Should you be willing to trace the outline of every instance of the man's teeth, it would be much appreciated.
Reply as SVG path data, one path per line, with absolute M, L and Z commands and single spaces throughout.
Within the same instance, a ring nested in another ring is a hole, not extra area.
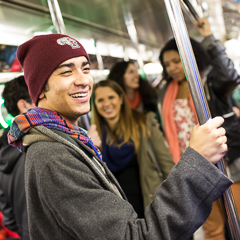
M 87 93 L 77 93 L 79 94 L 74 94 L 70 96 L 74 98 L 83 97 L 87 96 Z

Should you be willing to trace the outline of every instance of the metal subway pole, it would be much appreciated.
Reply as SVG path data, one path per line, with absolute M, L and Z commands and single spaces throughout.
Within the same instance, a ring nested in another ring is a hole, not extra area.
M 194 8 L 189 0 L 183 0 L 184 4 L 186 5 L 190 12 L 197 22 L 199 22 L 199 18 L 198 14 Z
M 179 0 L 164 0 L 174 35 L 176 40 L 182 63 L 184 67 L 185 73 L 189 86 L 199 121 L 201 125 L 205 123 L 211 116 L 206 99 L 203 89 L 200 76 L 195 59 L 185 23 L 180 5 Z M 222 195 L 221 199 L 223 210 L 225 214 L 227 223 L 232 236 L 232 240 L 240 240 L 240 229 L 239 220 L 231 190 L 230 188 Z M 222 159 L 217 163 L 217 167 L 226 175 L 226 170 Z
M 51 16 L 53 23 L 57 33 L 64 34 L 66 34 L 66 31 L 64 23 L 61 12 L 59 5 L 57 0 L 48 0 L 48 3 Z
M 57 33 L 62 34 L 66 34 L 66 30 L 62 16 L 60 8 L 57 0 L 48 0 L 48 3 L 51 16 L 53 23 Z M 90 124 L 89 122 L 86 114 L 82 115 L 83 119 L 88 130 L 90 126 Z

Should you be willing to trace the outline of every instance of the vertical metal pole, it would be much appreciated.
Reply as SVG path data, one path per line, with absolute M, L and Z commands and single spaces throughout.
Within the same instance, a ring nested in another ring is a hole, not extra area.
M 48 3 L 51 16 L 53 23 L 57 33 L 64 34 L 66 34 L 66 31 L 62 16 L 60 8 L 58 3 L 57 0 L 48 0 Z
M 199 121 L 201 125 L 205 123 L 211 116 L 206 99 L 203 89 L 200 76 L 195 59 L 189 37 L 187 33 L 187 29 L 184 20 L 180 5 L 179 0 L 164 0 L 167 10 L 170 21 L 177 44 L 182 63 L 184 67 L 186 77 L 188 81 L 189 86 Z M 240 231 L 239 220 L 232 194 L 230 187 L 223 195 L 221 199 L 223 210 L 227 218 L 226 220 L 229 225 L 233 240 L 240 240 Z M 226 170 L 222 159 L 217 163 L 217 167 L 226 175 Z

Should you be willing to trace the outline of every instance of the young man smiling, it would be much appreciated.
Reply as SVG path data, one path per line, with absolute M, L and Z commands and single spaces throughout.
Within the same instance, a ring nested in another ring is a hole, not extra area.
M 46 108 L 59 113 L 65 118 L 76 125 L 78 117 L 83 114 L 89 112 L 90 108 L 89 100 L 91 95 L 93 84 L 93 79 L 90 73 L 90 63 L 84 55 L 79 57 L 73 58 L 65 61 L 56 68 L 53 72 L 49 78 L 46 86 L 44 91 L 39 95 L 39 102 L 38 107 Z
M 89 138 L 84 130 L 76 126 L 78 117 L 88 112 L 90 108 L 89 103 L 93 85 L 93 80 L 90 74 L 90 68 L 89 57 L 80 43 L 69 36 L 56 34 L 35 37 L 22 45 L 18 49 L 17 56 L 24 69 L 25 78 L 32 98 L 37 107 L 15 118 L 9 133 L 9 142 L 13 145 L 26 152 L 26 168 L 25 183 L 27 199 L 30 235 L 32 240 L 86 239 L 142 239 L 187 240 L 203 224 L 210 212 L 212 202 L 218 198 L 231 185 L 231 181 L 212 164 L 217 162 L 227 151 L 225 132 L 220 126 L 223 122 L 222 118 L 212 119 L 202 126 L 195 127 L 189 146 L 179 162 L 172 170 L 167 179 L 157 191 L 153 203 L 146 208 L 144 219 L 139 219 L 126 198 L 118 183 L 101 159 L 101 154 Z

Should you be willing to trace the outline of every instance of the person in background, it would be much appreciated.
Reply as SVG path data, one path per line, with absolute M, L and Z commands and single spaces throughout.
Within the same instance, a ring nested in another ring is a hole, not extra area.
M 187 240 L 206 219 L 210 212 L 212 202 L 221 196 L 233 182 L 214 166 L 225 154 L 227 150 L 225 131 L 221 126 L 224 120 L 221 116 L 211 119 L 205 124 L 194 128 L 189 148 L 185 152 L 180 160 L 170 172 L 167 178 L 157 190 L 153 202 L 145 209 L 144 218 L 139 218 L 115 178 L 102 160 L 100 151 L 91 141 L 85 131 L 76 125 L 79 117 L 90 110 L 90 98 L 93 87 L 93 79 L 90 73 L 90 63 L 89 57 L 82 45 L 75 39 L 66 35 L 58 34 L 49 34 L 34 37 L 18 47 L 17 56 L 24 70 L 25 79 L 31 97 L 37 107 L 30 110 L 25 114 L 18 115 L 13 121 L 8 137 L 9 143 L 21 150 L 26 151 L 25 172 L 25 185 L 28 209 L 29 229 L 31 240 L 88 239 L 139 239 Z
M 9 131 L 10 127 L 8 127 L 3 133 L 3 135 L 0 139 L 0 159 L 1 163 L 0 168 L 0 209 L 3 213 L 4 225 L 10 230 L 18 233 L 22 240 L 26 240 L 30 239 L 29 237 L 27 213 L 26 201 L 24 185 L 24 171 L 25 157 L 27 156 L 8 144 L 7 135 Z M 4 105 L 9 113 L 14 117 L 22 113 L 24 113 L 29 109 L 35 107 L 35 105 L 29 95 L 27 86 L 24 79 L 24 76 L 20 76 L 6 83 L 3 91 L 2 96 L 5 100 Z
M 110 79 L 98 82 L 94 87 L 93 94 L 93 100 L 94 122 L 97 126 L 97 130 L 102 140 L 102 152 L 103 158 L 107 165 L 118 181 L 129 201 L 133 206 L 139 217 L 144 217 L 144 208 L 153 201 L 155 192 L 163 180 L 167 178 L 169 172 L 174 165 L 171 154 L 166 146 L 164 137 L 158 127 L 158 123 L 154 117 L 154 113 L 150 112 L 146 115 L 130 108 L 126 95 L 120 85 Z
M 232 91 L 240 81 L 240 77 L 234 67 L 233 63 L 227 56 L 223 47 L 214 37 L 211 31 L 209 23 L 206 19 L 201 19 L 198 28 L 204 39 L 201 44 L 191 38 L 191 42 L 204 87 L 206 96 L 212 117 L 221 116 L 225 119 L 223 126 L 226 130 L 228 149 L 226 156 L 231 178 L 234 182 L 232 189 L 239 214 L 240 212 L 240 127 L 238 119 L 236 115 L 233 111 L 230 99 Z M 181 60 L 178 51 L 175 39 L 171 39 L 161 50 L 159 59 L 163 67 L 163 80 L 159 86 L 159 102 L 161 106 L 160 110 L 163 118 L 163 128 L 173 157 L 176 164 L 179 158 L 185 151 L 189 143 L 192 128 L 198 121 Z M 224 226 L 224 217 L 221 209 L 220 200 L 213 203 L 212 213 L 204 225 L 203 228 L 206 240 L 221 240 L 225 239 Z
M 0 225 L 0 240 L 6 240 L 7 235 L 3 225 L 1 223 Z
M 3 221 L 3 216 L 1 212 L 0 213 L 0 240 L 18 240 L 20 239 L 19 235 L 15 232 L 10 231 L 9 229 L 4 226 Z
M 139 74 L 133 62 L 129 61 L 123 61 L 115 64 L 112 68 L 107 78 L 116 81 L 124 90 L 128 99 L 130 105 L 132 109 L 135 109 L 145 114 L 150 111 L 155 113 L 159 124 L 161 121 L 157 106 L 157 93 L 155 89 L 151 87 L 151 86 L 147 80 L 143 80 Z
M 237 85 L 237 86 L 234 90 L 232 94 L 233 105 L 233 109 L 237 116 L 240 117 L 240 85 Z

